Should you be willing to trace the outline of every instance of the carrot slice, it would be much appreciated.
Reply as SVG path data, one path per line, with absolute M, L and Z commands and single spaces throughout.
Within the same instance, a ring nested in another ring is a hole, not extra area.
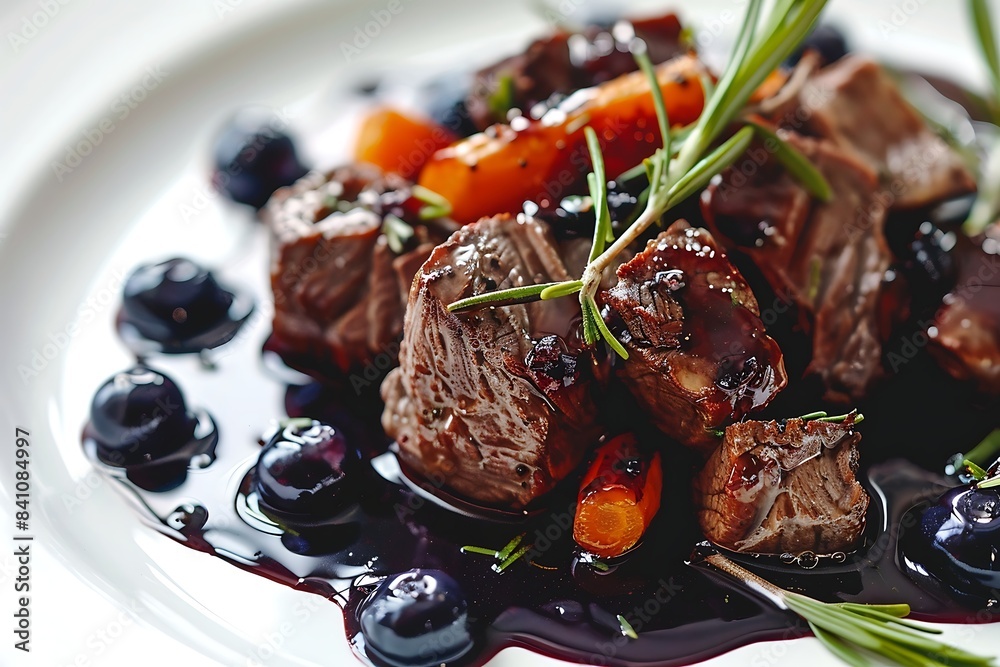
M 372 164 L 387 172 L 395 173 L 413 180 L 436 151 L 453 143 L 457 138 L 445 128 L 431 121 L 417 118 L 386 107 L 373 110 L 362 122 L 355 149 L 355 155 L 358 161 Z
M 484 216 L 519 212 L 526 199 L 542 203 L 560 198 L 582 183 L 591 166 L 583 129 L 587 124 L 594 128 L 600 139 L 608 172 L 612 177 L 633 167 L 654 152 L 661 144 L 649 82 L 645 74 L 637 71 L 574 94 L 539 120 L 514 119 L 512 125 L 497 125 L 437 152 L 425 165 L 419 179 L 420 184 L 442 195 L 451 202 L 454 220 L 464 223 L 473 222 Z M 686 125 L 697 119 L 705 105 L 701 77 L 707 72 L 694 56 L 684 55 L 658 66 L 656 70 L 671 125 Z
M 584 549 L 601 557 L 614 557 L 622 554 L 637 544 L 659 509 L 662 489 L 662 470 L 660 454 L 646 455 L 638 448 L 635 436 L 629 433 L 613 438 L 599 449 L 596 458 L 582 482 L 574 522 L 574 539 Z

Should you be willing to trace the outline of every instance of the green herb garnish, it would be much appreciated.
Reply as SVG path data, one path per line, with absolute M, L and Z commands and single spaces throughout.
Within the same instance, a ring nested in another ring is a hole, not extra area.
M 568 284 L 563 282 L 548 283 L 507 289 L 490 292 L 486 292 L 451 303 L 447 307 L 450 312 L 461 312 L 475 309 L 485 306 L 498 306 L 513 305 L 540 300 L 543 293 L 551 288 L 563 288 Z
M 803 154 L 793 147 L 772 130 L 751 120 L 750 124 L 765 142 L 765 146 L 791 175 L 813 196 L 824 202 L 828 202 L 832 197 L 832 189 L 822 174 Z
M 599 144 L 592 129 L 587 134 L 594 172 L 587 178 L 596 218 L 591 258 L 579 281 L 543 285 L 537 292 L 530 286 L 492 292 L 451 304 L 450 310 L 502 304 L 513 298 L 518 302 L 541 299 L 543 292 L 550 297 L 579 293 L 585 338 L 589 344 L 604 339 L 621 357 L 628 357 L 625 349 L 609 331 L 600 314 L 596 300 L 602 277 L 618 255 L 635 241 L 670 209 L 706 186 L 711 178 L 729 166 L 748 148 L 756 129 L 749 126 L 741 128 L 716 147 L 717 142 L 743 111 L 751 95 L 771 72 L 793 51 L 809 32 L 826 4 L 826 0 L 781 0 L 761 19 L 763 0 L 751 0 L 730 60 L 717 85 L 706 93 L 705 107 L 697 122 L 684 130 L 684 139 L 676 153 L 666 109 L 653 67 L 644 51 L 634 54 L 639 66 L 648 76 L 663 144 L 642 166 L 650 182 L 644 208 L 618 238 L 613 238 L 604 211 L 607 200 L 607 183 Z M 806 161 L 788 148 L 782 156 L 812 188 L 822 193 L 825 182 L 814 168 L 801 166 Z M 637 168 L 622 175 L 630 177 L 642 175 Z
M 813 420 L 821 422 L 834 423 L 842 423 L 852 416 L 854 417 L 853 424 L 858 424 L 864 421 L 864 415 L 855 410 L 845 414 L 833 416 L 829 416 L 827 412 L 823 411 L 817 411 L 800 416 L 798 419 L 805 421 Z
M 311 426 L 313 422 L 313 419 L 309 417 L 298 417 L 296 418 L 287 418 L 280 421 L 279 424 L 282 429 L 291 428 L 305 428 Z
M 965 458 L 975 462 L 982 466 L 988 466 L 994 462 L 1000 455 L 1000 428 L 994 430 L 970 451 L 965 456 Z
M 962 228 L 968 236 L 974 236 L 984 231 L 988 225 L 994 221 L 1000 211 L 1000 152 L 994 144 L 989 151 L 986 160 L 980 165 L 978 182 L 979 192 L 968 217 Z M 992 90 L 988 105 L 995 124 L 1000 124 L 1000 52 L 997 47 L 997 40 L 994 32 L 992 16 L 987 0 L 967 0 L 979 46 L 989 71 Z
M 514 105 L 515 93 L 515 89 L 513 76 L 507 72 L 499 76 L 496 89 L 490 94 L 487 100 L 487 105 L 494 118 L 502 121 L 506 120 L 507 114 Z
M 981 467 L 973 461 L 967 458 L 963 460 L 963 464 L 975 481 L 983 481 L 988 477 L 988 473 Z
M 617 620 L 619 621 L 622 635 L 632 639 L 638 639 L 639 636 L 633 627 L 622 614 L 617 615 Z
M 483 555 L 493 557 L 497 562 L 491 567 L 495 572 L 502 573 L 514 563 L 520 559 L 532 549 L 533 545 L 525 545 L 518 548 L 526 534 L 522 533 L 515 537 L 503 547 L 499 550 L 494 550 L 476 546 L 464 546 L 459 550 L 463 553 L 467 553 Z
M 382 230 L 386 237 L 386 239 L 391 250 L 398 255 L 403 253 L 406 245 L 413 237 L 415 233 L 414 228 L 395 215 L 389 214 L 384 217 Z
M 1000 474 L 999 474 L 980 481 L 977 481 L 975 484 L 976 488 L 981 489 L 985 489 L 996 488 L 1000 487 Z
M 975 655 L 962 649 L 950 646 L 934 638 L 940 631 L 905 619 L 911 609 L 905 604 L 873 605 L 849 603 L 826 603 L 780 588 L 717 553 L 706 558 L 706 562 L 735 578 L 748 587 L 764 595 L 778 607 L 790 610 L 805 620 L 816 637 L 829 651 L 848 664 L 857 667 L 866 667 L 873 664 L 871 658 L 877 656 L 897 664 L 918 667 L 935 667 L 947 665 L 961 665 L 965 667 L 986 667 L 995 663 L 993 658 Z
M 428 220 L 447 217 L 451 214 L 452 210 L 451 203 L 443 196 L 421 185 L 413 185 L 411 191 L 412 196 L 419 201 L 425 204 L 419 211 L 419 216 L 421 220 Z

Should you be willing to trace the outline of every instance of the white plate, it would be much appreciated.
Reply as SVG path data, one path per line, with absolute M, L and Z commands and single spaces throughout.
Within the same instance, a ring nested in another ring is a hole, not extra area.
M 37 541 L 34 661 L 14 650 L 5 624 L 0 659 L 3 664 L 126 665 L 141 657 L 151 664 L 349 665 L 354 660 L 344 641 L 339 610 L 313 596 L 288 590 L 186 549 L 144 527 L 115 492 L 94 475 L 79 449 L 78 438 L 93 388 L 131 360 L 114 338 L 112 323 L 123 272 L 140 261 L 179 251 L 219 266 L 240 256 L 240 214 L 207 192 L 205 157 L 212 131 L 226 112 L 249 101 L 287 109 L 294 127 L 316 140 L 313 157 L 327 158 L 344 147 L 341 133 L 319 131 L 336 110 L 330 90 L 365 71 L 441 49 L 444 38 L 456 53 L 511 45 L 542 26 L 529 1 L 484 5 L 459 1 L 401 0 L 402 9 L 352 62 L 345 62 L 343 47 L 386 3 L 297 1 L 276 6 L 250 0 L 172 3 L 170 16 L 161 16 L 160 2 L 134 2 L 126 15 L 110 0 L 89 6 L 62 5 L 0 71 L 0 92 L 4 100 L 0 145 L 5 146 L 0 202 L 5 207 L 0 242 L 0 297 L 5 323 L 0 359 L 0 405 L 10 437 L 0 435 L 0 461 L 12 455 L 14 424 L 32 431 L 32 522 Z M 898 60 L 916 61 L 940 73 L 969 77 L 981 71 L 971 49 L 963 15 L 946 0 L 871 4 L 858 0 L 833 0 L 832 10 L 861 46 Z M 837 665 L 812 639 L 751 645 L 705 664 Z M 739 0 L 701 1 L 678 4 L 687 18 L 701 17 L 700 41 L 716 41 L 719 29 L 731 32 L 744 3 Z M 947 626 L 947 640 L 1000 654 L 997 626 Z M 109 119 L 115 125 L 69 174 L 51 166 Z M 518 650 L 506 650 L 490 664 L 537 667 L 559 663 Z M 0 17 L 12 32 L 36 19 L 40 4 L 22 3 Z M 9 559 L 1 561 L 0 618 L 14 605 Z M 12 474 L 1 475 L 3 536 L 11 524 Z M 164 73 L 141 84 L 147 64 Z M 123 92 L 136 102 L 126 115 L 120 105 Z M 101 598 L 80 588 L 79 580 L 99 591 Z M 124 617 L 102 598 L 129 612 Z M 22 379 L 22 367 L 38 373 Z M 129 639 L 116 639 L 125 625 Z

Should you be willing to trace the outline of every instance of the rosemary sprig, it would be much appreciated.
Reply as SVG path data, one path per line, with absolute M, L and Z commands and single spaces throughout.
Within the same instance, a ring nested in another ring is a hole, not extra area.
M 438 218 L 444 218 L 450 215 L 452 211 L 451 203 L 443 196 L 421 185 L 413 185 L 411 191 L 412 196 L 425 204 L 419 211 L 419 216 L 421 220 L 430 220 Z
M 848 664 L 858 667 L 866 667 L 872 664 L 871 657 L 877 656 L 898 664 L 916 667 L 935 667 L 947 665 L 962 665 L 968 667 L 986 667 L 995 663 L 993 658 L 980 656 L 946 644 L 934 638 L 940 631 L 905 619 L 911 610 L 906 604 L 870 605 L 850 603 L 826 603 L 780 588 L 717 553 L 707 557 L 706 562 L 738 580 L 749 588 L 764 595 L 777 606 L 791 611 L 805 620 L 818 640 L 832 653 Z
M 842 423 L 852 416 L 854 417 L 853 424 L 858 424 L 864 421 L 864 414 L 858 413 L 855 409 L 850 412 L 845 414 L 833 416 L 829 416 L 827 412 L 823 411 L 817 411 L 797 417 L 801 420 L 806 421 L 811 420 L 830 423 Z
M 504 72 L 498 79 L 496 88 L 489 96 L 487 100 L 487 105 L 494 118 L 503 121 L 514 104 L 515 91 L 513 75 Z
M 414 229 L 403 220 L 393 214 L 389 214 L 384 217 L 382 230 L 385 235 L 388 244 L 393 253 L 398 255 L 403 253 L 406 245 L 413 237 L 415 233 Z
M 489 556 L 494 558 L 497 562 L 493 564 L 492 569 L 499 574 L 502 573 L 531 550 L 533 545 L 526 545 L 520 546 L 526 534 L 522 533 L 513 538 L 503 547 L 499 550 L 494 550 L 482 547 L 468 545 L 461 547 L 460 552 Z
M 1000 150 L 994 144 L 979 169 L 979 192 L 963 228 L 967 235 L 974 236 L 984 231 L 987 226 L 995 220 L 1000 210 Z M 1000 124 L 1000 59 L 991 11 L 987 0 L 967 0 L 979 46 L 988 69 L 992 88 L 988 104 L 995 124 Z
M 673 206 L 705 186 L 712 177 L 730 165 L 748 147 L 754 129 L 745 126 L 716 149 L 709 150 L 745 107 L 750 96 L 777 65 L 783 61 L 808 33 L 826 4 L 826 0 L 781 0 L 764 19 L 762 33 L 757 31 L 763 4 L 762 0 L 750 0 L 736 44 L 725 71 L 706 102 L 705 108 L 675 157 L 671 155 L 669 123 L 661 97 L 654 95 L 658 123 L 669 130 L 663 136 L 665 146 L 657 150 L 649 162 L 649 193 L 645 209 L 611 246 L 588 264 L 582 275 L 581 304 L 586 311 L 595 300 L 603 274 L 618 255 Z M 644 71 L 653 72 L 642 63 L 649 57 L 641 52 L 634 55 Z M 652 88 L 659 87 L 654 75 L 651 81 Z M 593 333 L 597 323 L 593 322 L 588 328 Z
M 985 489 L 996 488 L 1000 487 L 1000 474 L 997 474 L 981 481 L 977 481 L 975 485 L 977 489 Z
M 607 207 L 607 182 L 599 143 L 593 130 L 585 129 L 594 171 L 587 177 L 596 220 L 591 256 L 580 280 L 508 289 L 464 299 L 449 306 L 452 311 L 565 296 L 579 292 L 585 340 L 591 344 L 603 338 L 620 356 L 627 357 L 626 349 L 613 336 L 601 317 L 596 298 L 603 275 L 618 255 L 641 236 L 648 227 L 661 219 L 668 210 L 705 187 L 712 178 L 733 163 L 748 147 L 757 128 L 744 126 L 716 147 L 717 142 L 742 112 L 750 96 L 770 73 L 794 50 L 811 29 L 827 0 L 780 0 L 761 21 L 763 0 L 749 0 L 749 6 L 729 63 L 716 87 L 705 88 L 706 102 L 703 112 L 693 125 L 677 131 L 685 134 L 678 149 L 675 144 L 661 91 L 648 55 L 639 48 L 634 55 L 640 67 L 648 76 L 663 144 L 642 166 L 649 182 L 643 209 L 618 238 L 613 238 Z M 799 154 L 782 142 L 780 159 L 813 189 L 822 194 L 829 189 L 821 175 Z M 638 167 L 625 173 L 622 177 L 639 177 L 641 173 Z
M 550 288 L 563 287 L 568 284 L 564 282 L 552 282 L 542 284 L 532 285 L 482 293 L 453 302 L 447 307 L 450 312 L 461 312 L 476 309 L 485 306 L 500 306 L 520 304 L 540 300 L 544 292 Z
M 974 480 L 982 479 L 987 476 L 984 470 L 994 467 L 1000 456 L 1000 429 L 995 429 L 967 453 L 958 453 L 950 457 L 945 467 L 945 474 L 950 475 L 958 474 L 962 470 L 967 470 Z M 977 469 L 984 471 L 982 478 L 976 474 Z
M 973 26 L 976 33 L 978 44 L 988 69 L 991 80 L 993 97 L 992 102 L 994 115 L 1000 114 L 1000 52 L 997 47 L 997 42 L 994 30 L 991 12 L 987 0 L 968 0 L 969 10 L 973 20 Z
M 963 464 L 975 481 L 983 481 L 987 479 L 988 475 L 987 471 L 985 470 L 973 461 L 965 457 Z
M 970 451 L 966 455 L 965 457 L 982 465 L 988 465 L 997 459 L 1000 454 L 1000 428 L 995 429 Z
M 616 615 L 620 625 L 622 635 L 634 640 L 639 638 L 638 634 L 630 623 L 622 614 Z
M 824 202 L 828 202 L 832 197 L 832 189 L 822 174 L 802 153 L 795 149 L 772 130 L 754 121 L 748 122 L 764 140 L 774 146 L 774 156 L 800 183 L 811 195 Z

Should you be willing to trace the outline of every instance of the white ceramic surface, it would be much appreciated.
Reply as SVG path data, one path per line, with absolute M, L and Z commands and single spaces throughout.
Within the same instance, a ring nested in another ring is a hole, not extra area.
M 504 7 L 459 1 L 401 0 L 402 11 L 349 63 L 341 45 L 389 2 L 335 1 L 179 0 L 171 3 L 55 0 L 6 4 L 0 12 L 0 147 L 0 301 L 4 324 L 0 357 L 0 554 L 9 554 L 14 426 L 32 431 L 32 523 L 35 536 L 33 653 L 14 652 L 8 624 L 0 623 L 0 665 L 16 665 L 351 665 L 338 609 L 180 547 L 142 525 L 117 494 L 94 475 L 78 449 L 78 436 L 93 388 L 129 360 L 113 337 L 112 321 L 122 274 L 137 261 L 181 251 L 216 265 L 240 255 L 236 212 L 204 189 L 207 145 L 212 131 L 226 111 L 250 101 L 286 109 L 293 126 L 316 141 L 313 155 L 328 158 L 344 145 L 343 132 L 322 130 L 336 108 L 336 88 L 368 71 L 434 52 L 438 60 L 478 45 L 497 50 L 543 28 L 529 1 L 504 3 Z M 959 4 L 942 0 L 875 2 L 832 0 L 831 9 L 863 48 L 976 83 L 981 75 Z M 809 639 L 749 646 L 707 663 L 714 666 L 838 664 Z M 675 2 L 685 16 L 700 20 L 702 40 L 714 42 L 717 29 L 734 29 L 742 0 Z M 945 638 L 1000 654 L 998 626 L 951 627 Z M 12 558 L 0 555 L 0 618 L 9 619 L 14 605 Z M 491 664 L 537 667 L 559 663 L 510 649 Z M 67 150 L 89 136 L 101 139 L 76 167 L 68 164 Z M 29 34 L 28 23 L 37 29 L 23 44 L 9 36 Z M 22 367 L 38 371 L 25 378 Z

